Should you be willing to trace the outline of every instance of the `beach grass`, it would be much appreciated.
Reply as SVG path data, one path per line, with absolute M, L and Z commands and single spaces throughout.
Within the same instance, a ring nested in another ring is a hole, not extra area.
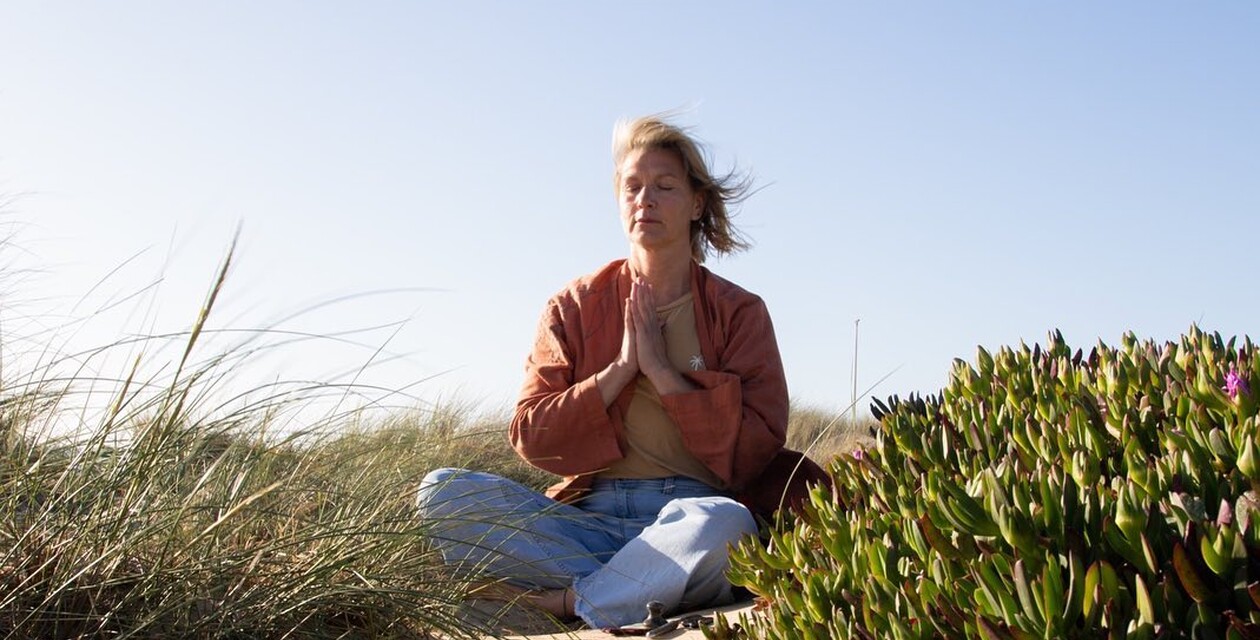
M 229 268 L 226 261 L 192 329 L 176 337 L 181 342 L 172 361 L 152 365 L 133 339 L 112 346 L 138 354 L 121 375 L 104 380 L 51 356 L 29 371 L 4 370 L 0 380 L 0 636 L 30 638 L 379 638 L 482 637 L 489 631 L 459 614 L 470 584 L 445 570 L 413 505 L 416 486 L 426 473 L 442 466 L 491 471 L 540 490 L 556 478 L 522 463 L 506 441 L 508 416 L 458 402 L 372 410 L 351 407 L 296 424 L 292 416 L 306 404 L 348 394 L 344 385 L 273 385 L 253 390 L 252 401 L 218 403 L 212 390 L 224 388 L 248 361 L 229 351 L 199 358 L 200 342 Z M 791 442 L 821 461 L 855 447 L 865 430 L 817 409 L 794 409 Z
M 448 466 L 488 470 L 541 489 L 554 478 L 522 464 L 508 446 L 502 416 L 480 416 L 472 406 L 454 405 L 400 414 L 375 424 L 354 424 L 263 438 L 267 425 L 237 418 L 228 425 L 155 410 L 145 421 L 107 423 L 86 438 L 33 442 L 19 436 L 22 420 L 31 420 L 45 404 L 36 396 L 5 400 L 3 418 L 7 436 L 0 461 L 1 538 L 6 551 L 0 559 L 0 631 L 15 637 L 431 637 L 473 637 L 481 633 L 458 616 L 456 605 L 470 586 L 443 571 L 412 505 L 415 483 L 431 469 Z M 799 437 L 816 436 L 827 415 L 817 411 L 801 413 Z M 843 435 L 817 441 L 825 447 L 855 441 Z
M 790 409 L 787 441 L 786 446 L 795 450 L 806 452 L 810 457 L 824 466 L 837 455 L 848 454 L 856 449 L 869 446 L 874 442 L 873 430 L 877 423 L 868 413 L 859 414 L 856 418 L 848 411 L 837 411 L 794 403 Z
M 489 464 L 492 459 L 504 460 L 494 470 L 525 480 L 524 464 L 511 469 L 505 440 L 497 452 L 476 425 L 459 422 L 468 413 L 454 405 L 389 411 L 388 417 L 359 408 L 342 409 L 345 385 L 273 384 L 222 401 L 217 394 L 247 362 L 238 351 L 199 356 L 209 319 L 231 262 L 225 262 L 192 328 L 177 336 L 127 338 L 90 354 L 65 357 L 49 351 L 25 372 L 6 367 L 0 377 L 0 636 L 27 638 L 349 638 L 479 637 L 483 634 L 459 616 L 457 606 L 469 585 L 443 571 L 412 504 L 416 484 L 426 471 L 437 466 Z M 136 355 L 121 375 L 106 378 L 82 363 L 111 348 Z M 150 342 L 181 340 L 170 361 L 150 362 Z M 292 414 L 320 401 L 335 408 L 296 428 Z

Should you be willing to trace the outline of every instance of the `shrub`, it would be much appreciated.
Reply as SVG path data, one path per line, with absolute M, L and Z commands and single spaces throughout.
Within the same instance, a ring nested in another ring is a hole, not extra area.
M 1260 380 L 1260 354 L 1246 337 L 1241 346 L 1194 327 L 1178 341 L 1161 345 L 1125 334 L 1118 349 L 1100 343 L 1087 354 L 1072 350 L 1055 331 L 1045 347 L 1000 348 L 994 356 L 980 348 L 974 365 L 958 360 L 941 394 L 876 401 L 871 411 L 880 421 L 872 448 L 833 461 L 834 492 L 813 491 L 807 516 L 773 533 L 769 548 L 745 543 L 732 556 L 731 577 L 763 598 L 761 615 L 744 616 L 741 634 L 769 638 L 979 638 L 1260 637 L 1260 463 L 1255 396 L 1248 383 Z M 731 636 L 731 628 L 718 628 L 710 636 Z

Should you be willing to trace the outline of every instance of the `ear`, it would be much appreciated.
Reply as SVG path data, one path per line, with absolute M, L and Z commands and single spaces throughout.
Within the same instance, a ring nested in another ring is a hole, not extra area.
M 704 208 L 704 195 L 696 193 L 694 197 L 693 212 L 691 218 L 692 221 L 697 221 L 701 218 Z

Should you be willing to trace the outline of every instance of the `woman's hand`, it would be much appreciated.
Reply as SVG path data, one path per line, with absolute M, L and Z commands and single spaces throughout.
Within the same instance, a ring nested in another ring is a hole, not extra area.
M 659 394 L 665 395 L 692 390 L 694 386 L 675 369 L 669 361 L 663 331 L 663 326 L 656 309 L 655 295 L 650 284 L 638 278 L 632 285 L 629 301 L 633 315 L 633 319 L 638 368 L 653 384 Z
M 605 406 L 610 406 L 625 387 L 641 372 L 651 381 L 658 393 L 665 395 L 692 390 L 696 387 L 674 369 L 669 361 L 660 318 L 656 310 L 655 296 L 650 285 L 641 279 L 635 279 L 631 286 L 631 291 L 623 312 L 624 331 L 621 347 L 617 359 L 597 374 L 595 380 Z
M 640 370 L 636 329 L 632 307 L 633 303 L 633 297 L 626 299 L 623 314 L 624 329 L 622 343 L 617 362 L 636 373 Z
M 611 406 L 625 386 L 635 379 L 640 370 L 636 332 L 631 300 L 627 298 L 623 312 L 624 331 L 622 343 L 617 359 L 595 375 L 595 380 L 605 406 Z
M 655 296 L 651 285 L 641 279 L 636 279 L 632 284 L 629 303 L 631 309 L 637 360 L 639 364 L 639 369 L 650 378 L 662 370 L 671 368 L 668 359 L 663 333 L 663 327 L 656 309 Z

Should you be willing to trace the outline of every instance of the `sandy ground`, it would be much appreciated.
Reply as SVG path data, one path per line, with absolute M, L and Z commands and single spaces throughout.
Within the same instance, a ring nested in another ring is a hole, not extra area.
M 615 637 L 598 629 L 584 629 L 560 634 L 551 634 L 510 636 L 520 640 L 557 639 L 591 639 L 609 640 Z M 729 621 L 734 622 L 738 619 L 740 613 L 752 610 L 753 603 L 749 601 L 716 609 L 705 609 L 692 612 L 707 615 L 725 615 Z M 704 637 L 702 631 L 679 629 L 659 637 L 667 640 L 700 639 Z M 670 617 L 671 620 L 681 616 Z

